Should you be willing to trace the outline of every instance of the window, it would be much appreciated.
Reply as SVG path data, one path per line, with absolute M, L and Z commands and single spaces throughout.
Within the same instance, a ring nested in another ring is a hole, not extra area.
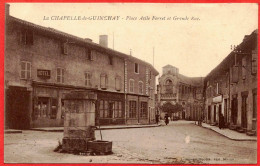
M 119 76 L 118 75 L 115 79 L 115 89 L 118 91 L 122 90 L 121 89 L 121 77 Z
M 139 64 L 137 63 L 135 63 L 135 73 L 139 73 Z
M 246 61 L 246 57 L 245 55 L 242 59 L 242 78 L 243 80 L 246 79 L 246 73 L 247 75 L 246 71 L 247 67 Z
M 114 112 L 114 118 L 122 118 L 122 102 L 120 101 L 115 101 L 114 104 L 115 102 L 115 106 L 114 109 L 115 107 Z
M 66 55 L 68 54 L 68 42 L 66 42 L 62 44 L 62 53 Z
M 93 50 L 91 50 L 90 56 L 90 60 L 93 61 L 95 57 L 95 51 Z
M 34 42 L 33 37 L 33 32 L 28 30 L 24 30 L 21 32 L 20 39 L 20 43 L 26 45 L 33 45 L 33 40 Z
M 140 81 L 139 80 L 138 85 L 139 94 L 143 94 L 143 83 L 144 82 Z
M 172 80 L 168 79 L 167 81 L 166 79 L 165 85 L 166 93 L 168 94 L 172 94 L 173 92 L 173 84 Z
M 107 118 L 108 116 L 108 101 L 100 100 L 99 107 L 99 117 L 102 118 Z
M 108 56 L 109 60 L 109 64 L 112 65 L 113 65 L 113 57 L 112 56 Z
M 64 69 L 62 68 L 57 68 L 57 82 L 60 83 L 64 83 Z
M 91 73 L 87 72 L 85 74 L 85 86 L 90 87 L 92 86 L 91 81 L 91 77 L 92 77 Z
M 136 101 L 129 101 L 129 118 L 136 118 Z
M 257 59 L 258 55 L 256 50 L 253 50 L 252 53 L 251 68 L 251 74 L 253 75 L 257 74 L 257 69 L 258 71 L 257 64 Z
M 86 56 L 87 59 L 90 60 L 91 60 L 91 49 L 86 48 L 85 50 Z
M 100 77 L 100 88 L 103 89 L 107 89 L 108 79 L 107 80 L 107 75 L 105 74 L 101 74 Z
M 129 81 L 129 91 L 130 93 L 134 93 L 134 81 L 135 80 L 131 79 Z
M 148 114 L 147 109 L 147 102 L 141 102 L 140 107 L 140 118 L 147 118 Z
M 100 100 L 99 105 L 99 117 L 102 118 L 121 118 L 123 117 L 122 108 L 122 102 L 120 101 L 112 101 L 104 100 Z
M 30 79 L 31 77 L 31 63 L 26 61 L 22 61 L 21 64 L 21 79 Z

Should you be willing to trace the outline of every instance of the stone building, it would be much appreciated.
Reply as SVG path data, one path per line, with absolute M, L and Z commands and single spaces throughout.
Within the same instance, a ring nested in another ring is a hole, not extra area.
M 165 104 L 170 103 L 173 105 L 179 104 L 183 107 L 183 111 L 179 111 L 171 115 L 172 118 L 177 119 L 197 120 L 201 118 L 202 114 L 203 102 L 202 91 L 203 93 L 203 83 L 204 77 L 188 77 L 183 75 L 179 73 L 179 69 L 175 67 L 170 65 L 163 66 L 163 73 L 159 80 L 159 84 L 157 87 L 157 104 L 160 109 Z M 165 112 L 161 109 L 160 110 L 162 119 L 164 116 Z
M 23 129 L 37 127 L 63 126 L 64 109 L 64 95 L 72 90 L 88 91 L 92 91 L 97 94 L 96 111 L 96 123 L 101 125 L 120 124 L 154 123 L 155 109 L 154 101 L 155 77 L 159 74 L 150 64 L 134 57 L 108 48 L 106 35 L 100 35 L 100 44 L 96 44 L 90 39 L 83 39 L 51 28 L 38 25 L 13 17 L 9 15 L 9 4 L 6 8 L 5 56 L 5 76 L 4 80 L 5 96 L 5 128 L 18 128 Z
M 241 132 L 255 133 L 257 126 L 257 70 L 258 54 L 257 39 L 258 31 L 256 30 L 250 34 L 245 36 L 241 44 L 236 47 L 223 61 L 206 76 L 204 85 L 205 105 L 205 121 L 210 124 L 217 125 L 219 124 L 219 117 L 221 113 L 224 115 L 224 120 L 226 127 L 230 127 L 231 129 L 235 129 Z

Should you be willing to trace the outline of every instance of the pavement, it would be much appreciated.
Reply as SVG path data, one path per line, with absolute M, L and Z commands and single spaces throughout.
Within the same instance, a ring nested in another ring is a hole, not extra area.
M 4 133 L 7 134 L 20 133 L 22 133 L 22 130 L 10 129 L 6 129 L 5 128 Z
M 96 130 L 105 130 L 118 129 L 122 129 L 139 128 L 143 128 L 158 127 L 162 125 L 160 124 L 148 124 L 144 125 L 138 124 L 140 125 L 115 125 L 101 126 L 97 126 Z M 55 132 L 62 132 L 64 131 L 64 127 L 45 127 L 41 128 L 31 128 L 30 130 L 38 131 Z
M 239 141 L 257 141 L 257 136 L 249 136 L 244 133 L 240 133 L 236 131 L 228 129 L 228 128 L 221 129 L 220 130 L 218 126 L 212 126 L 208 124 L 204 123 L 203 122 L 201 127 L 209 129 L 214 131 L 232 140 Z
M 194 121 L 185 121 L 179 120 L 177 121 L 171 121 L 167 126 L 162 122 L 160 127 L 135 128 L 115 130 L 95 130 L 95 139 L 100 140 L 102 135 L 103 140 L 109 141 L 113 141 L 113 154 L 107 155 L 77 155 L 66 153 L 58 153 L 53 151 L 57 146 L 59 141 L 63 139 L 63 132 L 52 132 L 25 130 L 20 134 L 4 134 L 4 163 L 76 163 L 82 163 L 86 164 L 101 163 L 119 164 L 123 163 L 140 164 L 227 164 L 257 164 L 257 141 L 235 141 L 223 136 L 212 130 L 194 125 Z

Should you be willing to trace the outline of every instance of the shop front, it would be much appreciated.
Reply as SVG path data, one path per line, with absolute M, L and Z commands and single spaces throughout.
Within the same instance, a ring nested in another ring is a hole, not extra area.
M 125 124 L 125 117 L 124 104 L 125 106 L 124 99 L 124 94 L 122 93 L 117 93 L 101 91 L 98 91 L 97 94 L 96 114 L 96 125 L 110 125 Z

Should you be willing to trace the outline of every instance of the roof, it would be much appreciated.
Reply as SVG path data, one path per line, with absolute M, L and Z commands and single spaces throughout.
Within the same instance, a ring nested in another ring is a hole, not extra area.
M 180 83 L 181 81 L 182 83 L 191 85 L 196 86 L 203 86 L 204 81 L 204 77 L 188 77 L 181 74 L 179 74 Z
M 42 31 L 44 31 L 45 34 L 49 34 L 58 36 L 60 38 L 74 40 L 72 41 L 78 44 L 83 44 L 94 49 L 101 51 L 110 55 L 116 56 L 120 58 L 129 60 L 136 61 L 139 63 L 146 65 L 152 69 L 155 74 L 156 75 L 160 74 L 159 73 L 151 64 L 132 56 L 116 51 L 112 49 L 108 48 L 87 40 L 83 38 L 78 37 L 64 32 L 57 30 L 53 28 L 41 26 L 18 18 L 12 16 L 8 16 L 7 18 L 7 22 L 12 21 L 21 24 L 26 25 L 27 27 Z
M 223 71 L 229 71 L 230 64 L 233 63 L 233 62 L 235 58 L 235 54 L 233 51 L 229 53 L 228 56 L 223 59 L 221 63 L 216 66 L 205 78 L 205 81 L 209 79 L 209 77 L 214 76 L 215 76 Z M 256 29 L 249 35 L 245 35 L 245 37 L 243 41 L 237 46 L 237 50 L 247 50 L 251 49 L 251 51 L 256 44 L 257 47 L 257 43 L 258 29 Z
M 168 64 L 169 65 L 167 65 L 162 68 L 177 68 L 173 66 Z

